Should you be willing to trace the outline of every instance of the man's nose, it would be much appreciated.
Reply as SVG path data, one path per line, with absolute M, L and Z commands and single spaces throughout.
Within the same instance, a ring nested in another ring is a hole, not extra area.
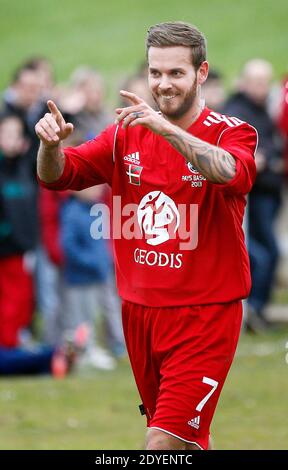
M 168 76 L 166 75 L 162 75 L 159 85 L 159 89 L 162 91 L 170 89 L 172 86 L 171 82 L 170 81 Z

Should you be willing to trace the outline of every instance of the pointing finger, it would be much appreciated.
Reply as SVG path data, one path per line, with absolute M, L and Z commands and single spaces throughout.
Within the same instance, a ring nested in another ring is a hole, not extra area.
M 135 94 L 124 90 L 121 90 L 120 93 L 121 96 L 126 98 L 130 100 L 135 105 L 143 103 L 143 100 Z
M 48 108 L 55 120 L 58 119 L 65 121 L 60 111 L 56 105 L 52 100 L 48 100 L 47 103 Z

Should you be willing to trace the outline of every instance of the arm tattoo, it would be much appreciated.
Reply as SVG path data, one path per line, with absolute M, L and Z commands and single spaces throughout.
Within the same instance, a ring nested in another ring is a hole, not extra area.
M 198 171 L 212 183 L 226 183 L 234 177 L 236 173 L 236 162 L 233 156 L 223 149 L 196 138 L 179 128 L 178 129 L 168 133 L 162 134 L 165 139 L 180 153 L 184 156 L 186 160 L 192 164 Z

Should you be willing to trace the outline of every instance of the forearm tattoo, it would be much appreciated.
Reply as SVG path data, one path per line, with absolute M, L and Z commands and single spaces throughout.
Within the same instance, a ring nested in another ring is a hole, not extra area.
M 180 153 L 184 156 L 186 160 L 192 164 L 198 171 L 212 183 L 227 183 L 236 175 L 236 162 L 232 155 L 231 155 L 225 150 L 201 140 L 179 129 L 179 130 L 163 134 L 163 137 Z

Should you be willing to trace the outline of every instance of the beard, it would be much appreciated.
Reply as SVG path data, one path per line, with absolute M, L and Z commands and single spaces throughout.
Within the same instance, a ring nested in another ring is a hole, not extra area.
M 157 95 L 153 94 L 153 98 L 156 103 L 158 108 L 163 114 L 169 118 L 174 119 L 178 119 L 182 117 L 190 110 L 194 103 L 197 95 L 197 82 L 196 77 L 189 91 L 185 95 L 181 103 L 175 108 L 171 107 L 171 110 L 169 104 L 163 105 Z

